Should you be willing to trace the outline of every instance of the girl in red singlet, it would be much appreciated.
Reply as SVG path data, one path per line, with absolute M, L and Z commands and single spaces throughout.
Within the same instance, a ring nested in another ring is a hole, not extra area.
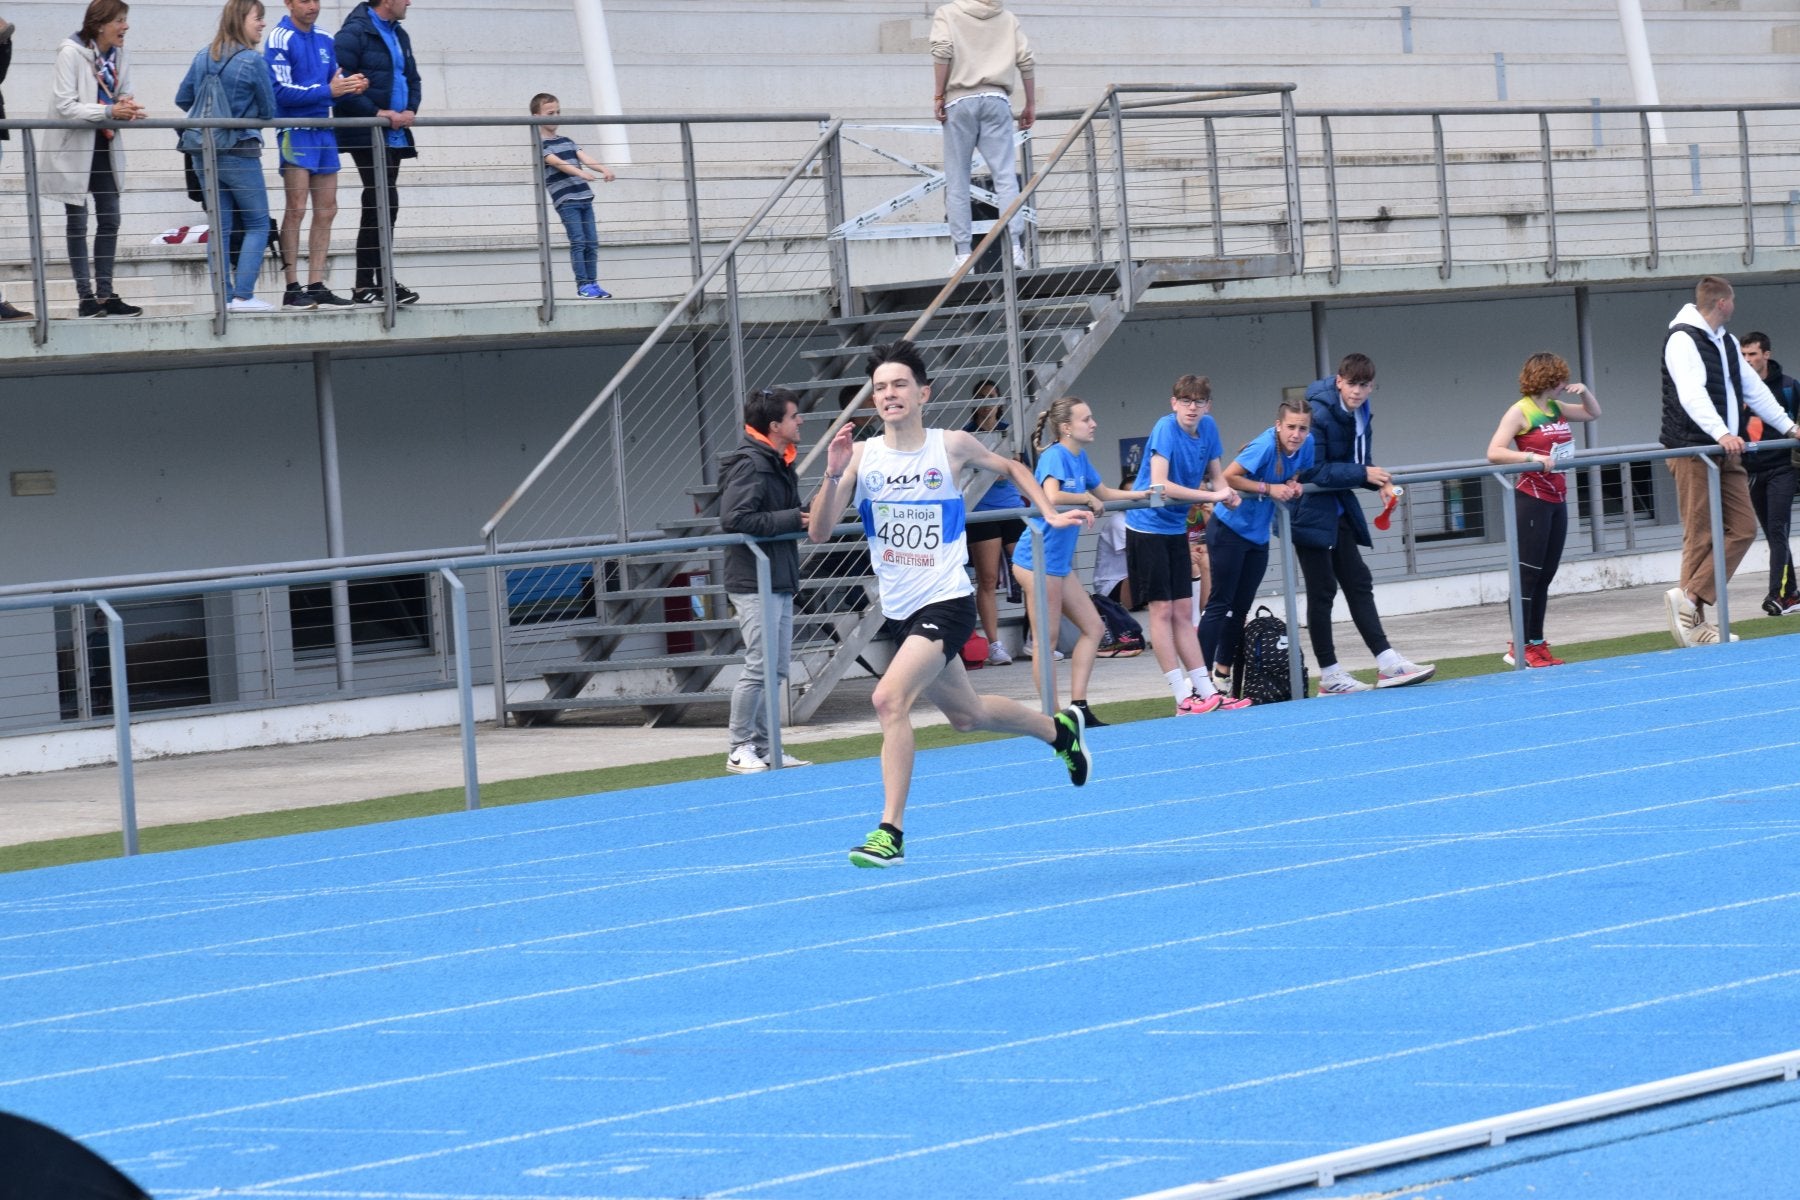
M 1539 470 L 1518 475 L 1514 501 L 1517 518 L 1526 666 L 1534 668 L 1561 665 L 1544 639 L 1544 619 L 1550 585 L 1559 565 L 1567 534 L 1566 479 L 1563 474 L 1573 450 L 1569 420 L 1590 421 L 1601 415 L 1597 397 L 1581 383 L 1571 383 L 1567 361 L 1552 353 L 1538 353 L 1527 359 L 1519 378 L 1521 397 L 1503 416 L 1486 450 L 1490 464 L 1535 464 Z M 1514 663 L 1514 648 L 1510 642 L 1503 661 Z

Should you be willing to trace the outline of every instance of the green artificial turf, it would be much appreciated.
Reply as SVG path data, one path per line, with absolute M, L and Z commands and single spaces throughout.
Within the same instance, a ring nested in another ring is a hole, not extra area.
M 460 810 L 465 805 L 462 788 L 448 788 L 354 802 L 143 828 L 139 832 L 139 852 L 166 851 L 364 825 Z M 689 781 L 718 775 L 718 754 L 709 755 L 482 784 L 481 803 L 489 807 Z M 116 856 L 121 853 L 121 834 L 109 833 L 0 847 L 0 872 L 25 870 Z M 1582 643 L 1558 643 L 1557 654 L 1570 663 L 1671 649 L 1667 633 L 1652 632 Z M 805 754 L 815 762 L 836 762 L 878 756 L 881 736 L 869 734 L 805 744 Z M 1167 697 L 1158 696 L 1141 700 L 1096 705 L 1094 710 L 1113 725 L 1163 717 L 1170 711 Z M 1438 661 L 1436 678 L 1444 681 L 1510 670 L 1495 653 Z M 992 734 L 960 734 L 945 725 L 920 728 L 916 744 L 923 749 L 993 740 Z M 1733 630 L 1746 640 L 1781 635 L 1792 628 L 1775 617 L 1733 622 Z M 1365 671 L 1358 676 L 1372 683 L 1374 673 Z

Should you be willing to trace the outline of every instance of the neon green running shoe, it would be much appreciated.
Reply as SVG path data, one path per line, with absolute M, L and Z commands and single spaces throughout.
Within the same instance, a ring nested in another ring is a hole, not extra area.
M 1070 707 L 1056 713 L 1052 719 L 1059 729 L 1067 731 L 1073 740 L 1067 749 L 1055 751 L 1057 756 L 1068 770 L 1072 783 L 1078 787 L 1084 785 L 1088 778 L 1092 757 L 1085 745 L 1086 717 L 1079 707 Z
M 861 868 L 883 868 L 898 865 L 904 861 L 903 849 L 886 830 L 878 828 L 867 836 L 863 844 L 849 852 L 849 859 L 854 866 Z

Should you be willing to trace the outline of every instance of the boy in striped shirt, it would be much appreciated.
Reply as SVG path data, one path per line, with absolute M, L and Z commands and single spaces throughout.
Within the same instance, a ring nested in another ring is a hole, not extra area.
M 566 228 L 579 297 L 605 300 L 612 295 L 597 284 L 597 229 L 593 207 L 594 195 L 589 183 L 598 178 L 610 183 L 616 178 L 611 170 L 579 148 L 573 140 L 558 133 L 555 124 L 539 125 L 544 167 L 544 181 L 548 196 Z M 541 92 L 530 101 L 530 114 L 554 118 L 560 115 L 560 101 L 553 95 Z

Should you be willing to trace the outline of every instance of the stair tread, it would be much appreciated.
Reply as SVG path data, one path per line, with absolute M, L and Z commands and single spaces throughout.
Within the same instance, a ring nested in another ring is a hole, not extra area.
M 664 669 L 680 669 L 728 666 L 743 662 L 744 656 L 742 652 L 727 654 L 680 654 L 621 660 L 609 659 L 592 660 L 566 659 L 543 663 L 515 664 L 520 667 L 529 667 L 534 675 L 587 675 L 629 670 Z
M 623 693 L 616 696 L 509 702 L 506 707 L 508 712 L 550 712 L 612 709 L 638 707 L 663 707 L 699 703 L 729 703 L 732 692 L 720 690 L 709 690 L 700 692 Z

